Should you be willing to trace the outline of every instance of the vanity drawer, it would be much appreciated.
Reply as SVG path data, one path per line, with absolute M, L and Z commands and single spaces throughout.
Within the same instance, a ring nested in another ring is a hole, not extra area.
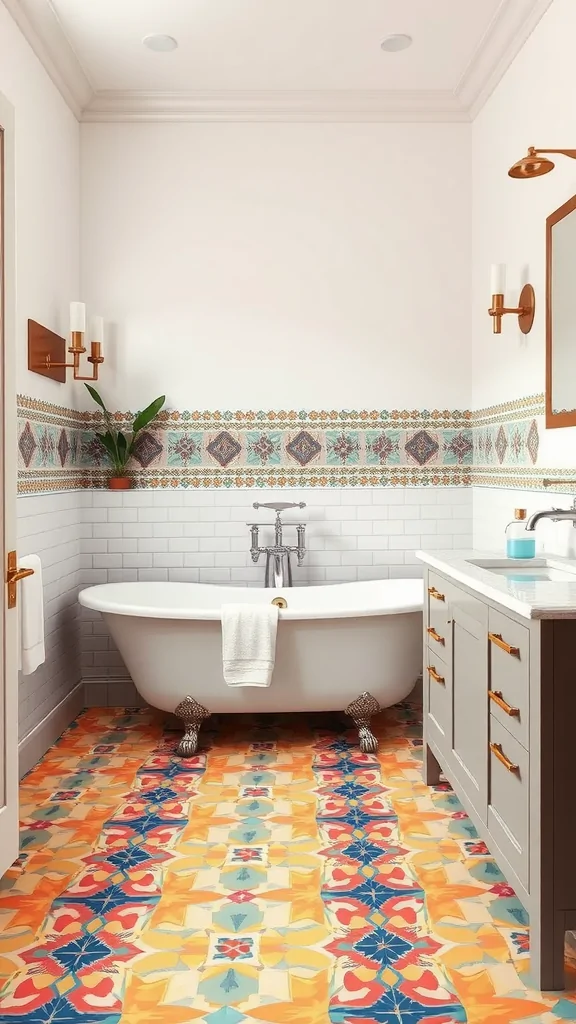
M 490 609 L 488 618 L 489 658 L 489 686 L 490 712 L 499 723 L 527 749 L 529 745 L 529 650 L 530 633 L 527 628 L 500 612 Z
M 429 571 L 428 576 L 426 600 L 426 627 L 435 631 L 444 639 L 446 648 L 451 647 L 451 627 L 457 613 L 463 622 L 468 622 L 470 630 L 473 634 L 483 629 L 485 635 L 488 611 L 485 603 L 466 591 L 441 576 Z
M 432 571 L 428 571 L 428 576 L 427 599 L 429 611 L 447 610 L 449 599 L 447 593 L 447 589 L 450 585 L 447 580 Z
M 437 656 L 445 659 L 450 646 L 450 623 L 446 617 L 442 618 L 438 615 L 434 617 L 435 625 L 429 625 L 426 629 L 427 636 L 426 641 L 429 648 L 433 656 Z
M 452 671 L 450 665 L 438 656 L 437 652 L 427 648 L 425 652 L 424 677 L 424 684 L 427 690 L 428 727 L 433 729 L 437 743 L 447 753 L 451 747 L 452 707 Z
M 489 730 L 490 748 L 489 778 L 488 827 L 497 844 L 524 886 L 529 888 L 529 755 L 522 745 L 491 714 Z
M 438 656 L 449 660 L 451 649 L 451 624 L 450 595 L 453 588 L 446 580 L 432 572 L 429 572 L 426 599 L 426 621 L 427 641 Z

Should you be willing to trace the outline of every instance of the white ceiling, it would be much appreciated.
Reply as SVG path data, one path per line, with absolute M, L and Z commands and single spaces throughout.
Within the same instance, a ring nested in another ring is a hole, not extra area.
M 471 107 L 495 84 L 552 0 L 397 0 L 2 0 L 19 24 L 68 100 L 85 119 L 131 119 L 225 115 L 227 110 L 252 119 L 258 111 L 269 118 L 275 110 L 282 118 L 343 119 L 431 119 L 468 120 Z M 144 35 L 164 32 L 179 40 L 176 51 L 155 54 L 142 45 Z M 410 50 L 385 54 L 379 46 L 386 34 L 406 32 L 415 40 Z
M 52 5 L 69 40 L 95 90 L 225 90 L 454 89 L 501 4 L 499 0 L 339 0 L 52 0 Z M 166 33 L 178 39 L 179 49 L 169 53 L 154 53 L 142 45 L 142 37 L 152 33 Z M 405 32 L 413 36 L 414 46 L 402 53 L 383 53 L 379 46 L 384 36 L 392 32 Z

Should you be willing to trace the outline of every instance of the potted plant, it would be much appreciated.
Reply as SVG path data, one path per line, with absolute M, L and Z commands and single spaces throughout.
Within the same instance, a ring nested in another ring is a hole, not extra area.
M 96 432 L 113 465 L 114 473 L 108 480 L 108 488 L 113 489 L 128 489 L 131 485 L 131 480 L 126 471 L 127 464 L 133 452 L 138 435 L 156 416 L 165 402 L 165 396 L 161 396 L 156 399 L 145 409 L 134 417 L 129 437 L 115 427 L 113 418 L 96 389 L 86 383 L 86 387 L 92 398 L 103 411 L 105 421 L 108 429 L 104 432 Z

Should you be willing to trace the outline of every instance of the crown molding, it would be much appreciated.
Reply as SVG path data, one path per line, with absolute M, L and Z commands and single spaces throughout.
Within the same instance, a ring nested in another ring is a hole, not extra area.
M 49 0 L 1 0 L 51 79 L 74 114 L 79 119 L 83 110 L 92 99 L 93 89 L 79 61 L 66 36 Z
M 0 0 L 8 10 L 52 80 L 77 118 L 86 122 L 467 122 L 473 119 L 487 100 L 553 0 L 502 0 L 493 19 L 454 90 L 366 90 L 173 92 L 111 91 L 95 92 L 61 25 L 50 0 Z
M 489 98 L 553 1 L 554 0 L 501 0 L 500 5 L 455 89 L 455 94 L 469 114 L 472 121 Z
M 288 90 L 284 91 L 156 92 L 103 91 L 95 94 L 82 113 L 81 120 L 87 122 L 215 122 L 375 122 L 398 121 L 469 121 L 469 116 L 451 91 L 380 91 L 351 90 L 305 91 Z

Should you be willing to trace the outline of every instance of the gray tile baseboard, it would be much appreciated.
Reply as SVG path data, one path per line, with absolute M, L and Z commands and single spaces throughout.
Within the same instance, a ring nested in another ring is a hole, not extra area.
M 18 749 L 19 759 L 19 774 L 21 779 L 56 742 L 65 730 L 78 716 L 85 706 L 84 685 L 80 681 L 69 694 L 53 709 L 44 718 L 32 731 L 20 741 Z
M 90 679 L 84 681 L 84 702 L 86 707 L 146 707 L 147 703 L 138 692 L 133 682 L 129 677 L 113 679 Z

